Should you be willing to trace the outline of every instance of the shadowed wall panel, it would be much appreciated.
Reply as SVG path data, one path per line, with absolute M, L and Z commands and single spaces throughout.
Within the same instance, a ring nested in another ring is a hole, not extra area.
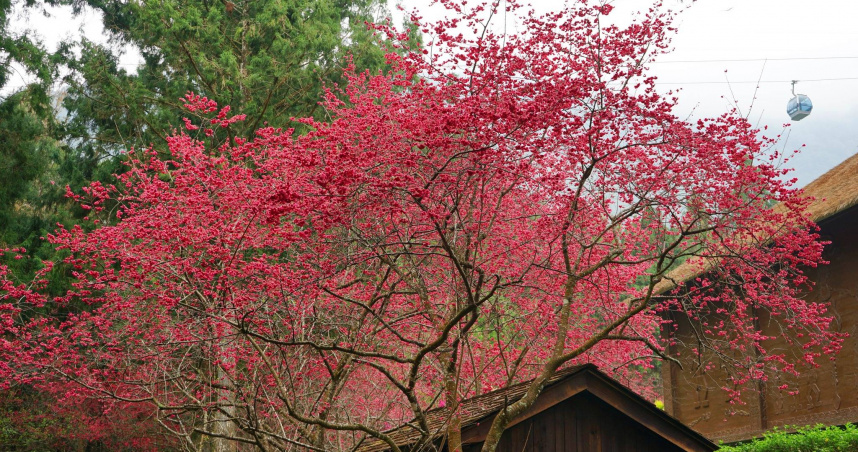
M 830 264 L 805 270 L 815 286 L 806 296 L 809 301 L 827 303 L 833 319 L 831 330 L 849 334 L 840 353 L 831 360 L 824 358 L 817 360 L 820 367 L 813 369 L 802 368 L 799 375 L 771 375 L 766 383 L 749 383 L 744 396 L 747 405 L 730 404 L 725 392 L 720 389 L 726 377 L 723 365 L 705 370 L 700 364 L 714 357 L 705 355 L 702 360 L 696 360 L 691 351 L 695 342 L 694 326 L 684 318 L 676 317 L 678 328 L 674 333 L 680 345 L 671 347 L 669 353 L 681 361 L 683 369 L 672 363 L 665 363 L 662 368 L 667 411 L 684 423 L 713 440 L 734 441 L 755 437 L 776 426 L 818 424 L 838 425 L 858 421 L 858 207 L 852 207 L 819 223 L 822 240 L 832 242 L 825 247 L 824 257 Z M 765 342 L 765 348 L 773 353 L 786 353 L 799 362 L 805 351 L 800 344 L 790 344 L 781 339 Z M 779 324 L 770 321 L 765 313 L 760 313 L 760 330 L 767 335 L 776 335 Z M 789 390 L 779 389 L 788 384 Z

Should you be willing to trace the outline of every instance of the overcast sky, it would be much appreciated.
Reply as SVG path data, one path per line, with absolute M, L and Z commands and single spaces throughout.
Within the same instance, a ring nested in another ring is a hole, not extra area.
M 801 154 L 786 166 L 793 167 L 802 187 L 858 150 L 858 0 L 699 0 L 679 16 L 678 32 L 673 41 L 674 52 L 652 65 L 660 90 L 680 89 L 678 115 L 711 116 L 725 112 L 735 102 L 751 122 L 761 127 L 767 125 L 771 133 L 778 134 L 789 121 L 785 107 L 791 95 L 790 80 L 800 80 L 795 92 L 810 95 L 814 106 L 812 115 L 791 125 L 788 138 L 781 141 L 780 146 L 791 150 L 805 144 Z M 45 37 L 46 44 L 52 46 L 62 38 L 76 36 L 80 28 L 91 38 L 101 34 L 100 21 L 92 14 L 74 20 L 68 10 L 57 9 L 50 18 L 32 17 L 27 24 L 20 16 L 12 28 L 32 28 Z M 619 24 L 629 19 L 635 8 L 645 7 L 650 2 L 641 0 L 614 0 L 615 11 L 611 15 Z M 437 16 L 437 11 L 427 10 L 423 0 L 400 0 L 405 9 L 420 8 L 429 20 Z M 562 0 L 531 0 L 538 10 L 549 10 L 563 4 Z M 132 51 L 123 61 L 132 70 L 137 58 Z M 668 5 L 680 5 L 680 0 L 667 0 Z M 19 74 L 18 83 L 23 83 L 27 75 Z
M 727 99 L 736 99 L 742 111 L 755 124 L 768 125 L 771 132 L 780 132 L 789 120 L 785 106 L 791 95 L 790 80 L 800 80 L 795 92 L 810 95 L 814 106 L 812 114 L 801 121 L 792 123 L 785 145 L 787 149 L 806 146 L 798 157 L 787 165 L 795 168 L 800 185 L 806 184 L 858 151 L 858 26 L 858 3 L 853 0 L 700 0 L 680 17 L 678 34 L 674 40 L 675 51 L 653 67 L 663 89 L 681 87 L 679 113 L 687 113 L 697 106 L 696 115 L 715 115 L 729 107 Z M 666 63 L 670 61 L 694 61 L 698 60 L 755 60 L 751 61 L 717 61 L 702 63 Z M 750 115 L 748 110 L 753 99 L 758 79 L 762 79 Z M 732 84 L 725 84 L 725 72 Z

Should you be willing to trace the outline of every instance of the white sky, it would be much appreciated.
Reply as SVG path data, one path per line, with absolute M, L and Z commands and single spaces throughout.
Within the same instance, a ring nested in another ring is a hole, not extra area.
M 814 105 L 812 115 L 792 125 L 786 148 L 791 149 L 806 145 L 799 156 L 786 165 L 795 168 L 799 186 L 803 186 L 858 151 L 858 27 L 854 24 L 858 16 L 858 2 L 850 0 L 700 0 L 680 17 L 673 54 L 664 56 L 663 61 L 743 59 L 773 59 L 769 61 L 744 61 L 697 63 L 655 64 L 653 68 L 664 88 L 681 87 L 679 113 L 686 113 L 696 106 L 700 115 L 716 115 L 729 106 L 725 99 L 736 99 L 741 110 L 755 124 L 768 125 L 771 132 L 779 133 L 787 121 L 786 104 L 791 96 L 789 80 L 800 80 L 795 92 L 810 95 Z M 731 82 L 762 80 L 752 110 L 748 113 L 757 83 L 690 84 L 692 82 L 725 81 L 725 69 Z M 832 59 L 782 60 L 787 58 L 828 58 Z M 812 81 L 822 79 L 845 79 L 851 80 Z
M 732 98 L 736 100 L 742 112 L 760 127 L 767 125 L 771 134 L 778 134 L 789 121 L 785 106 L 791 96 L 789 80 L 800 80 L 795 92 L 809 95 L 815 107 L 811 116 L 791 126 L 788 140 L 782 140 L 779 146 L 791 149 L 806 145 L 801 154 L 786 165 L 795 169 L 801 187 L 858 151 L 858 0 L 698 0 L 691 8 L 681 14 L 677 23 L 679 30 L 673 41 L 674 52 L 651 66 L 662 90 L 680 89 L 677 114 L 685 116 L 693 111 L 695 117 L 717 115 L 730 108 Z M 79 29 L 92 39 L 100 39 L 101 25 L 95 14 L 73 19 L 68 9 L 52 9 L 51 17 L 31 16 L 28 23 L 22 16 L 13 17 L 12 29 L 30 28 L 43 36 L 47 45 L 53 48 L 60 39 L 79 35 Z M 647 7 L 651 2 L 642 0 L 612 0 L 616 9 L 611 15 L 619 23 L 624 23 L 635 9 Z M 425 0 L 399 0 L 406 9 L 418 8 L 427 19 L 438 18 L 438 9 L 427 10 Z M 546 11 L 563 4 L 563 0 L 531 0 L 536 9 Z M 122 60 L 131 71 L 139 57 L 132 52 Z M 759 77 L 764 81 L 760 84 L 750 115 L 749 110 Z M 23 85 L 28 75 L 18 73 L 16 82 Z M 666 63 L 670 61 L 699 61 L 710 61 L 698 63 Z M 679 5 L 679 0 L 665 0 L 669 5 Z M 733 85 L 726 85 L 725 71 Z M 508 30 L 513 31 L 516 24 L 508 24 Z M 714 61 L 710 60 L 754 60 L 750 61 Z

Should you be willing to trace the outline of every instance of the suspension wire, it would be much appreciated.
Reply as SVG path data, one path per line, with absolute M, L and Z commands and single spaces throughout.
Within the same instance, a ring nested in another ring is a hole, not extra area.
M 858 59 L 858 56 L 832 56 L 830 57 L 796 57 L 774 58 L 758 58 L 736 59 L 711 59 L 707 60 L 703 59 L 699 60 L 676 60 L 656 61 L 652 61 L 651 64 L 665 64 L 688 63 L 704 63 L 727 62 L 746 62 L 769 61 L 784 61 L 807 60 L 827 60 L 850 59 Z
M 684 82 L 662 82 L 656 81 L 655 85 L 688 85 L 711 84 L 749 84 L 772 83 L 790 83 L 794 80 L 762 80 L 756 81 L 751 80 L 747 81 L 706 81 Z M 835 81 L 854 80 L 858 80 L 858 77 L 845 77 L 841 78 L 832 78 L 810 79 L 801 78 L 801 82 L 812 82 Z

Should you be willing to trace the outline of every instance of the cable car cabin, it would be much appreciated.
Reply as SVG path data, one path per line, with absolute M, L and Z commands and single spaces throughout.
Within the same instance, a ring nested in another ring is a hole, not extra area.
M 809 97 L 802 94 L 798 94 L 788 101 L 787 112 L 793 121 L 799 121 L 810 115 L 813 107 L 812 103 Z

